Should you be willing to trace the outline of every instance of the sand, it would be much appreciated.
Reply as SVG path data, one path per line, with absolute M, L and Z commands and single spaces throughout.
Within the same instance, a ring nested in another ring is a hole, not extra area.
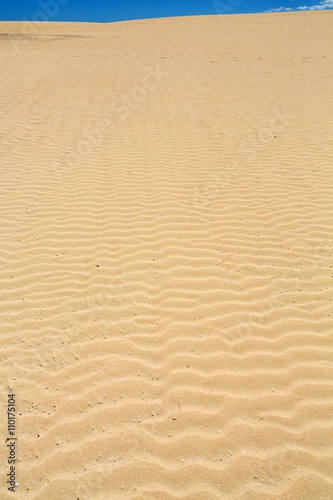
M 201 499 L 333 499 L 332 424 L 332 175 L 332 11 L 277 14 L 170 18 L 103 24 L 49 23 L 45 24 L 0 23 L 2 113 L 1 118 L 1 332 L 0 341 L 1 419 L 1 499 L 14 498 L 6 483 L 8 449 L 7 406 L 8 393 L 16 394 L 16 499 Z

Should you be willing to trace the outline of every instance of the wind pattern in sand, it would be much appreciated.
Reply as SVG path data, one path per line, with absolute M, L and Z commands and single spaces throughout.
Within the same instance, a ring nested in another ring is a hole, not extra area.
M 19 438 L 18 498 L 49 499 L 217 500 L 326 499 L 333 498 L 332 457 L 332 112 L 332 12 L 245 16 L 216 16 L 147 20 L 108 24 L 36 24 L 31 33 L 23 33 L 20 23 L 1 23 L 0 47 L 3 69 L 0 80 L 3 109 L 1 119 L 1 334 L 0 338 L 1 424 L 5 425 L 5 405 L 9 386 L 18 399 L 17 430 Z M 12 498 L 2 478 L 0 498 Z M 5 477 L 6 449 L 2 445 L 0 458 Z

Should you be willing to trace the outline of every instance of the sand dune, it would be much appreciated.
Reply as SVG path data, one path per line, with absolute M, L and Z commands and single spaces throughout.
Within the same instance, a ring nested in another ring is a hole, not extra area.
M 1 424 L 3 443 L 8 436 L 6 409 L 8 391 L 16 393 L 16 432 L 18 440 L 17 498 L 52 499 L 276 499 L 329 499 L 333 497 L 332 430 L 333 390 L 332 377 L 332 12 L 325 12 L 153 19 L 110 24 L 36 23 L 0 23 L 2 117 L 1 122 L 1 334 L 0 338 Z M 6 485 L 8 449 L 1 445 L 1 499 L 13 498 Z

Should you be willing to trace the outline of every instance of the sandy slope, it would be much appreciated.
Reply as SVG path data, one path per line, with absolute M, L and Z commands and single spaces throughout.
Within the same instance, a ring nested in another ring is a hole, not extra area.
M 332 12 L 312 12 L 265 15 L 160 19 L 102 25 L 50 23 L 25 32 L 21 23 L 0 23 L 1 75 L 0 91 L 3 103 L 1 118 L 1 322 L 0 326 L 1 442 L 7 438 L 6 404 L 9 388 L 16 393 L 19 461 L 17 465 L 18 498 L 51 499 L 311 499 L 333 498 L 332 429 L 332 139 Z M 5 486 L 7 448 L 1 444 L 1 499 L 12 498 Z

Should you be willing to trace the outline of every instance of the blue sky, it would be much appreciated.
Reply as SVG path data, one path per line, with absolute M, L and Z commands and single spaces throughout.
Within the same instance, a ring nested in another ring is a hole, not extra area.
M 198 15 L 226 14 L 295 11 L 333 9 L 333 0 L 194 0 L 0 0 L 0 20 L 19 21 L 23 20 L 38 21 L 70 21 L 93 22 L 111 22 L 144 18 L 177 16 Z

